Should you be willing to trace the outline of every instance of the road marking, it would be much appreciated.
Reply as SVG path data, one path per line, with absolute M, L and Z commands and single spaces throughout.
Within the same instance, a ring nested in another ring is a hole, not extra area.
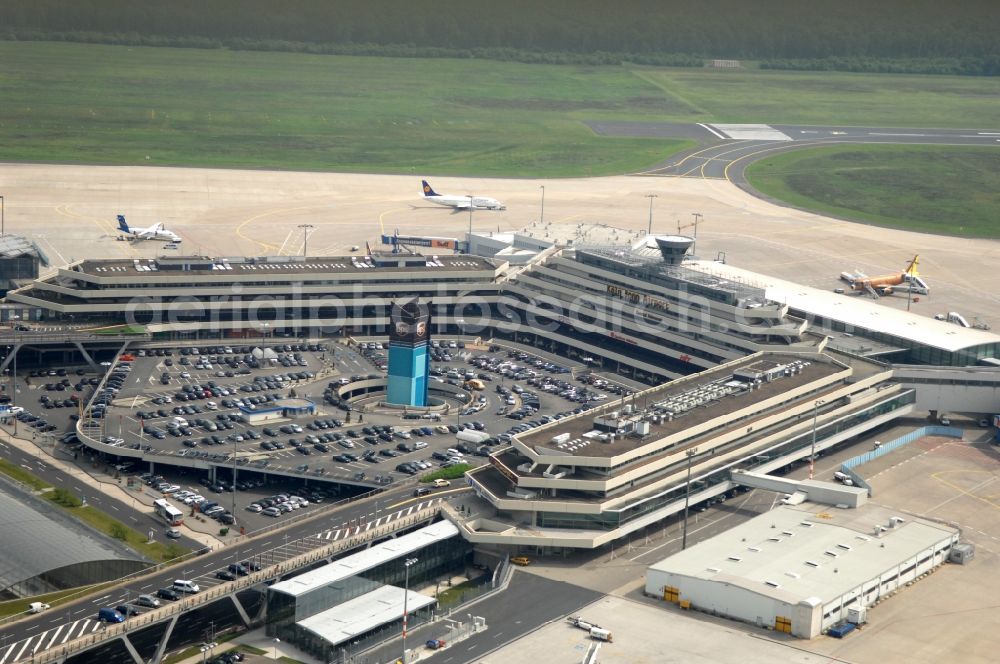
M 31 639 L 26 639 L 23 643 L 23 645 L 15 657 L 13 661 L 19 660 L 30 643 Z
M 718 131 L 714 129 L 711 125 L 709 125 L 702 123 L 697 123 L 697 125 L 703 128 L 711 133 L 718 138 L 725 141 L 727 137 Z
M 60 633 L 65 626 L 66 625 L 60 625 L 54 632 L 52 637 L 46 647 L 46 650 L 52 647 L 53 644 Z
M 877 132 L 869 132 L 869 136 L 888 136 L 911 137 L 928 137 L 933 135 L 922 134 L 918 133 L 899 133 Z
M 16 644 L 11 644 L 13 645 L 8 646 L 0 659 L 0 664 L 5 664 L 6 660 L 13 650 Z

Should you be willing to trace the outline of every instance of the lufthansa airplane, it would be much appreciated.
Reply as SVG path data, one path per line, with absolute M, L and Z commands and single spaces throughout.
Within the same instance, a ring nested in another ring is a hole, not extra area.
M 471 208 L 477 209 L 496 210 L 505 210 L 506 208 L 503 204 L 493 198 L 447 195 L 442 195 L 435 192 L 425 179 L 422 182 L 422 196 L 424 200 L 441 205 L 451 207 L 459 210 L 463 210 Z

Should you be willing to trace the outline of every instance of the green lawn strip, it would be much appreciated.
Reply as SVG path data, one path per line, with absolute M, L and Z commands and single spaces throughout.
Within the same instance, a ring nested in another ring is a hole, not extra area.
M 83 587 L 72 588 L 49 593 L 0 602 L 0 619 L 26 612 L 30 603 L 37 602 L 46 603 L 54 606 L 66 600 L 73 599 L 82 594 L 92 593 L 115 584 L 113 582 Z
M 27 486 L 36 491 L 52 488 L 51 485 L 32 473 L 9 461 L 4 459 L 0 459 L 0 472 L 23 485 Z
M 45 495 L 52 503 L 78 520 L 98 531 L 122 542 L 129 548 L 150 559 L 159 562 L 165 562 L 186 554 L 189 550 L 174 543 L 164 544 L 156 541 L 149 543 L 145 533 L 141 533 L 127 526 L 121 522 L 89 505 L 85 506 L 75 506 L 59 503 L 57 490 Z
M 471 465 L 466 463 L 460 463 L 455 465 L 433 471 L 421 477 L 419 482 L 426 483 L 432 482 L 436 479 L 454 480 L 462 477 L 467 471 L 471 469 Z
M 145 330 L 142 326 L 124 325 L 113 326 L 88 330 L 91 333 L 97 335 L 138 335 L 145 334 Z
M 164 658 L 161 664 L 176 664 L 187 659 L 197 656 L 201 654 L 201 645 L 196 645 L 177 652 Z M 265 651 L 241 644 L 233 648 L 219 649 L 218 647 L 213 650 L 212 658 L 222 654 L 231 650 L 238 650 L 259 655 L 265 654 Z M 216 643 L 222 644 L 232 640 L 240 636 L 241 632 L 234 631 L 215 636 Z
M 794 206 L 830 215 L 898 229 L 966 237 L 1000 238 L 1000 167 L 1000 149 L 987 147 L 880 145 L 842 146 L 799 150 L 767 157 L 749 166 L 746 173 L 748 182 L 760 192 Z
M 482 584 L 469 580 L 456 585 L 443 589 L 438 592 L 436 597 L 439 604 L 439 608 L 445 608 L 457 605 L 461 603 L 465 594 Z

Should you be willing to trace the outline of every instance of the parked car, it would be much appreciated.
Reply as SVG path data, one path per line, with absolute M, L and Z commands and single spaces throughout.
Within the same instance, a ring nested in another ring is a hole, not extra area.
M 156 608 L 160 606 L 159 600 L 152 596 L 147 594 L 143 594 L 138 596 L 135 600 L 134 603 L 139 606 L 150 608 Z

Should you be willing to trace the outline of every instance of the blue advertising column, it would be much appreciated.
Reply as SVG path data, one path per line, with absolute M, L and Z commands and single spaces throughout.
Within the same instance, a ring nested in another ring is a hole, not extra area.
M 391 404 L 423 407 L 427 405 L 428 378 L 429 372 L 429 356 L 427 351 L 430 333 L 430 320 L 429 305 L 421 303 L 415 298 L 403 303 L 394 303 L 391 309 L 388 362 L 388 373 L 386 401 Z

